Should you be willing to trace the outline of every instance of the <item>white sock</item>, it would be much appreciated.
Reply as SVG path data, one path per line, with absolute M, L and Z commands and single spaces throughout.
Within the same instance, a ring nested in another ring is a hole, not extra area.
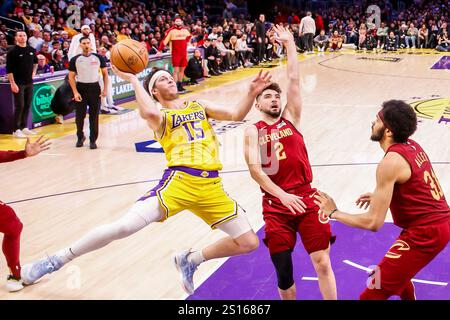
M 196 251 L 195 251 L 190 254 L 189 254 L 187 258 L 190 263 L 194 263 L 197 265 L 199 265 L 205 261 L 205 258 L 203 257 L 202 250 L 198 250 Z
M 77 257 L 72 251 L 71 248 L 66 248 L 59 251 L 55 254 L 57 257 L 61 259 L 61 261 L 65 264 L 73 260 Z

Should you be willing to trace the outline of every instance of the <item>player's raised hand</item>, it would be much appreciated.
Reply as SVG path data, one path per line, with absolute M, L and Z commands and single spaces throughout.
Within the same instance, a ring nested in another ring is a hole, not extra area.
M 362 209 L 363 208 L 364 210 L 368 208 L 370 204 L 371 200 L 373 194 L 369 192 L 364 194 L 363 194 L 359 196 L 355 203 L 356 203 L 357 206 Z
M 306 211 L 305 210 L 307 206 L 305 204 L 302 200 L 302 197 L 297 196 L 293 194 L 285 193 L 283 195 L 279 197 L 279 198 L 283 205 L 289 209 L 293 214 L 301 213 L 305 213 Z
M 51 143 L 48 138 L 42 140 L 44 136 L 40 136 L 36 141 L 32 143 L 28 137 L 27 140 L 25 147 L 25 151 L 26 157 L 29 157 L 34 156 L 38 154 L 43 151 L 48 150 Z
M 271 80 L 272 76 L 269 71 L 263 72 L 261 69 L 260 71 L 250 84 L 250 93 L 255 96 L 259 94 L 266 88 L 271 84 Z
M 114 74 L 115 74 L 119 77 L 125 81 L 131 82 L 134 78 L 137 78 L 137 76 L 131 73 L 127 73 L 119 70 L 118 68 L 113 65 L 111 65 L 111 68 Z
M 275 25 L 274 24 L 273 29 L 275 32 L 274 36 L 276 40 L 284 44 L 286 44 L 290 41 L 294 41 L 294 38 L 292 34 L 288 29 L 281 25 Z
M 317 199 L 313 201 L 318 207 L 319 205 L 319 212 L 324 214 L 327 218 L 331 213 L 331 212 L 337 208 L 337 207 L 334 200 L 327 194 L 325 192 L 317 191 L 317 194 L 313 196 Z

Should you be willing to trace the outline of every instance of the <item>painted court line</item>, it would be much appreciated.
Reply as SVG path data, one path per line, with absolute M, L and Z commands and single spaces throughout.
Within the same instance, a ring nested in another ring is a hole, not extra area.
M 301 280 L 310 281 L 318 281 L 318 278 L 316 277 L 302 277 Z
M 442 286 L 446 286 L 449 284 L 446 282 L 442 282 L 432 281 L 417 279 L 412 279 L 411 281 L 413 282 L 426 284 Z M 369 268 L 362 266 L 349 260 L 343 260 L 343 262 L 358 269 L 363 270 L 368 272 L 372 272 L 373 270 Z

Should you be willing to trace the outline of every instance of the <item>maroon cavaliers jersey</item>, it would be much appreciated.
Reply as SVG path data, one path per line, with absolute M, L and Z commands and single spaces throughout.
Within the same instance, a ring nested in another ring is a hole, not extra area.
M 290 121 L 281 117 L 278 121 L 271 125 L 269 125 L 263 121 L 260 121 L 255 124 L 258 130 L 258 135 L 262 166 L 263 170 L 270 178 L 273 182 L 285 191 L 297 187 L 310 184 L 312 181 L 312 172 L 305 144 L 302 135 Z
M 396 152 L 405 158 L 411 167 L 411 176 L 409 180 L 402 184 L 395 184 L 390 207 L 394 223 L 403 228 L 429 224 L 450 218 L 450 209 L 445 198 L 444 193 L 434 172 L 429 158 L 419 144 L 409 139 L 407 143 L 400 143 L 390 146 L 386 153 L 391 152 Z

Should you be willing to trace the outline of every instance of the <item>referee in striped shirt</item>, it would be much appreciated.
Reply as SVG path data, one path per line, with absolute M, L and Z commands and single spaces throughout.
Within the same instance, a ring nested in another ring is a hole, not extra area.
M 91 53 L 91 40 L 87 37 L 83 37 L 79 39 L 82 50 L 82 54 L 76 55 L 70 60 L 69 67 L 69 82 L 74 95 L 74 100 L 77 102 L 76 111 L 77 140 L 76 147 L 82 147 L 85 140 L 85 136 L 83 130 L 85 116 L 86 118 L 87 106 L 89 105 L 90 141 L 90 149 L 97 149 L 96 141 L 98 136 L 98 123 L 101 98 L 106 96 L 106 91 L 108 87 L 108 76 L 106 64 L 103 58 L 96 53 Z M 98 80 L 98 70 L 101 69 L 104 85 L 102 92 Z

